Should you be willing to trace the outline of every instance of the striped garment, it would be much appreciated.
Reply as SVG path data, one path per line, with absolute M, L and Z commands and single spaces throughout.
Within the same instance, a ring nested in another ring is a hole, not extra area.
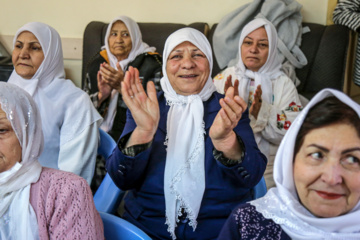
M 339 24 L 346 26 L 355 31 L 359 32 L 360 28 L 360 0 L 339 0 L 339 1 L 333 13 L 333 19 L 334 23 Z M 354 70 L 354 76 L 353 80 L 356 85 L 360 86 L 360 38 L 358 37 L 357 41 Z

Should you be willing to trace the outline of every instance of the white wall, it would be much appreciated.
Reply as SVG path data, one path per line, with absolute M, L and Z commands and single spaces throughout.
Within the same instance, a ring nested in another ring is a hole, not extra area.
M 64 47 L 65 65 L 67 77 L 71 79 L 79 86 L 81 79 L 81 47 L 83 32 L 87 24 L 91 21 L 96 20 L 108 22 L 116 16 L 121 15 L 127 15 L 139 22 L 172 22 L 177 23 L 207 22 L 210 26 L 215 23 L 219 22 L 223 16 L 235 9 L 247 3 L 252 2 L 251 0 L 184 0 L 180 1 L 170 0 L 99 0 L 62 0 L 58 1 L 46 0 L 19 0 L 15 1 L 5 0 L 0 0 L 1 7 L 0 22 L 0 41 L 5 42 L 6 47 L 11 51 L 11 40 L 17 29 L 26 23 L 32 21 L 39 21 L 44 22 L 54 27 L 59 33 L 63 39 Z M 328 4 L 328 0 L 299 0 L 297 1 L 304 6 L 302 10 L 304 21 L 325 24 L 326 20 Z M 71 56 L 71 52 L 78 52 L 75 57 Z

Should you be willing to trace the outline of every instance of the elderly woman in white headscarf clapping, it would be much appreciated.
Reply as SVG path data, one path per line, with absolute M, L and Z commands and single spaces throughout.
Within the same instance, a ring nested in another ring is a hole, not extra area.
M 32 22 L 26 24 L 18 30 L 14 38 L 14 49 L 12 55 L 14 70 L 8 81 L 27 91 L 34 99 L 39 109 L 41 115 L 44 137 L 44 150 L 39 158 L 39 162 L 44 166 L 62 170 L 72 172 L 86 179 L 90 185 L 94 173 L 99 135 L 98 129 L 102 119 L 93 106 L 87 94 L 73 84 L 71 80 L 65 79 L 62 47 L 60 37 L 56 30 L 46 24 L 38 22 Z
M 16 240 L 21 239 L 104 239 L 102 222 L 100 216 L 95 208 L 90 188 L 85 180 L 75 174 L 49 168 L 43 168 L 38 161 L 44 147 L 44 141 L 40 113 L 35 103 L 30 95 L 20 88 L 9 83 L 0 82 L 0 215 L 0 239 Z
M 285 73 L 280 70 L 281 64 L 278 58 L 277 44 L 278 40 L 277 31 L 270 21 L 260 18 L 258 18 L 249 22 L 242 30 L 238 46 L 239 56 L 237 65 L 226 69 L 218 75 L 214 77 L 214 83 L 218 92 L 223 93 L 231 85 L 233 84 L 239 95 L 248 103 L 251 126 L 254 132 L 256 140 L 261 151 L 265 154 L 268 159 L 268 165 L 265 172 L 265 178 L 268 189 L 274 186 L 273 173 L 273 167 L 275 155 L 278 147 L 285 133 L 302 108 L 298 93 L 295 86 L 289 77 Z
M 296 119 L 286 134 L 280 146 L 275 160 L 274 173 L 276 188 L 270 189 L 264 197 L 240 206 L 231 214 L 220 235 L 219 240 L 244 239 L 325 239 L 329 240 L 350 239 L 360 239 L 360 227 L 359 223 L 360 207 L 360 106 L 343 93 L 335 90 L 325 89 L 313 97 L 313 98 Z
M 155 239 L 212 239 L 216 238 L 225 220 L 235 205 L 240 202 L 245 202 L 253 198 L 251 188 L 255 186 L 261 178 L 266 165 L 266 158 L 258 149 L 250 126 L 246 104 L 240 97 L 234 95 L 234 89 L 230 86 L 225 96 L 216 92 L 211 77 L 212 56 L 210 44 L 203 34 L 193 28 L 184 28 L 173 33 L 166 41 L 163 56 L 166 62 L 163 67 L 164 76 L 161 80 L 162 90 L 157 96 L 153 83 L 148 83 L 146 95 L 139 79 L 137 70 L 132 68 L 127 72 L 122 87 L 123 98 L 130 110 L 125 128 L 117 147 L 105 165 L 114 182 L 122 189 L 131 189 L 125 198 L 125 211 L 123 217 L 139 227 Z

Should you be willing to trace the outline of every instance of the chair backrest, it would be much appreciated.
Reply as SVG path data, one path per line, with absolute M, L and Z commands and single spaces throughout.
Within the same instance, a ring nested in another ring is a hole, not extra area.
M 113 240 L 121 239 L 142 240 L 151 240 L 151 238 L 139 228 L 127 221 L 121 218 L 111 214 L 102 212 L 99 212 L 103 222 L 104 228 L 104 233 L 105 239 L 110 240 L 115 239 Z
M 115 213 L 125 192 L 118 188 L 112 180 L 108 173 L 106 175 L 101 184 L 97 190 L 94 196 L 94 202 L 97 210 L 102 212 L 111 213 Z M 100 143 L 98 149 L 98 154 L 103 156 L 106 159 L 111 155 L 113 150 L 116 147 L 116 143 L 110 135 L 101 129 L 99 129 L 100 133 Z
M 264 196 L 266 194 L 267 190 L 266 183 L 264 177 L 262 177 L 258 184 L 254 187 L 253 192 L 254 190 L 254 199 L 260 198 Z

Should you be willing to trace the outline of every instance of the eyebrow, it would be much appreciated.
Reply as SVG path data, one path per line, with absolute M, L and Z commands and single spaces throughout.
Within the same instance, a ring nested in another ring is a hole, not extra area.
M 355 151 L 360 151 L 360 147 L 356 147 L 348 149 L 347 149 L 342 152 L 342 154 L 344 154 Z
M 323 151 L 325 152 L 329 152 L 329 149 L 326 148 L 316 144 L 311 144 L 306 147 L 314 147 L 318 148 Z
M 36 43 L 41 45 L 40 42 L 36 41 L 33 41 L 28 43 L 32 44 Z M 23 44 L 25 42 L 19 41 L 21 40 L 17 40 L 15 41 Z
M 261 39 L 258 41 L 268 41 L 268 39 Z M 253 40 L 254 40 L 254 39 L 248 36 L 246 36 L 245 39 L 247 38 Z
M 347 149 L 341 152 L 341 154 L 344 154 L 355 151 L 360 151 L 360 147 L 356 147 L 348 149 Z M 328 151 L 329 153 L 329 149 L 326 148 L 318 145 L 316 144 L 312 144 L 307 146 L 308 147 L 316 147 L 323 151 L 327 153 Z

